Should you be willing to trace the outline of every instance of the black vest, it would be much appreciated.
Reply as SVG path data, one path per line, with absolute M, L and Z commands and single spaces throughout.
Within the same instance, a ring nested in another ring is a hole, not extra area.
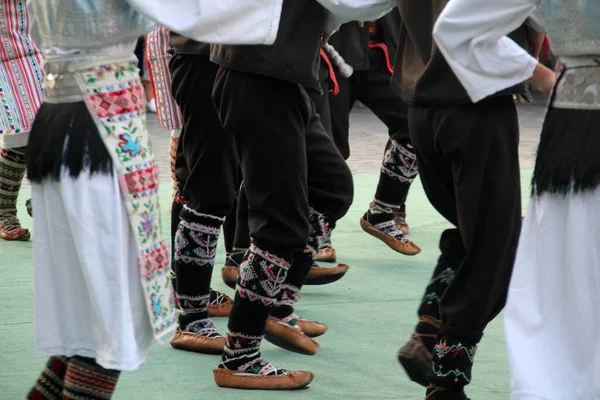
M 279 30 L 275 43 L 269 46 L 263 45 L 212 45 L 211 61 L 226 68 L 263 75 L 299 84 L 308 89 L 314 89 L 320 91 L 319 72 L 320 43 L 325 24 L 326 11 L 316 0 L 284 0 Z

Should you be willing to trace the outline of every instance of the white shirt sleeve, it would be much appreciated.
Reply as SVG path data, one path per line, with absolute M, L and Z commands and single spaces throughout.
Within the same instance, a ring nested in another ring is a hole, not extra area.
M 366 21 L 379 19 L 389 13 L 396 5 L 396 0 L 317 0 L 329 13 L 325 31 L 328 33 L 332 33 L 338 29 L 343 24 L 352 21 Z
M 215 44 L 257 44 L 270 45 L 274 43 L 278 32 L 282 9 L 283 0 L 168 0 L 126 0 L 130 5 L 140 13 L 173 31 L 197 41 Z
M 477 102 L 497 92 L 525 81 L 532 76 L 538 63 L 530 54 L 506 36 L 517 28 L 536 11 L 538 5 L 541 0 L 450 0 L 435 25 L 433 34 L 438 46 L 455 74 L 466 90 L 473 102 Z

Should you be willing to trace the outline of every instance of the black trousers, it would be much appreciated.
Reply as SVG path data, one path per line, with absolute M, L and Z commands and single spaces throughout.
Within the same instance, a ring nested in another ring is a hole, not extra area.
M 346 214 L 353 200 L 353 182 L 349 168 L 322 125 L 313 103 L 304 89 L 296 84 L 260 75 L 220 68 L 215 81 L 213 99 L 225 128 L 234 135 L 242 170 L 249 207 L 249 228 L 252 239 L 258 247 L 278 255 L 284 255 L 304 251 L 309 234 L 309 205 L 320 213 L 325 214 L 329 220 L 336 221 Z
M 408 114 L 412 141 L 416 151 L 420 176 L 427 196 L 438 212 L 456 227 L 442 236 L 440 248 L 448 260 L 461 260 L 455 275 L 440 299 L 441 334 L 466 339 L 473 343 L 479 342 L 485 327 L 504 307 L 516 252 L 521 224 L 521 200 L 518 150 L 519 128 L 516 108 L 512 97 L 501 97 L 459 107 L 410 107 Z
M 369 54 L 371 69 L 363 71 L 357 71 L 348 79 L 337 77 L 340 88 L 338 96 L 330 95 L 330 103 L 332 131 L 335 143 L 346 160 L 350 155 L 349 138 L 349 117 L 352 109 L 357 100 L 369 108 L 388 128 L 390 138 L 400 143 L 410 140 L 407 116 L 407 105 L 390 86 L 391 73 L 388 68 L 384 53 L 378 49 L 370 49 Z
M 170 62 L 172 77 L 172 91 L 174 98 L 181 108 L 184 128 L 181 133 L 179 145 L 183 152 L 182 156 L 176 159 L 176 174 L 183 186 L 183 193 L 187 206 L 193 210 L 218 217 L 226 217 L 234 205 L 234 193 L 239 187 L 238 177 L 239 165 L 233 135 L 224 129 L 218 116 L 211 97 L 214 79 L 218 70 L 218 66 L 209 61 L 209 57 L 201 55 L 175 55 Z

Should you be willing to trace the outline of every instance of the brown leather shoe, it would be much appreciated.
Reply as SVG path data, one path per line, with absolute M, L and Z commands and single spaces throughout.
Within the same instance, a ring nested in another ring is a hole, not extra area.
M 208 307 L 208 312 L 210 317 L 227 317 L 230 315 L 233 304 L 233 300 L 225 294 L 221 292 L 216 292 L 217 296 L 217 299 L 211 303 Z
M 9 241 L 27 241 L 31 239 L 31 234 L 29 230 L 21 227 L 17 227 L 17 228 L 9 230 L 4 229 L 0 229 L 0 238 Z
M 206 354 L 222 354 L 224 349 L 226 340 L 223 336 L 212 338 L 194 333 L 178 330 L 170 343 L 173 348 L 181 350 Z
M 377 238 L 385 243 L 389 247 L 395 251 L 405 255 L 412 256 L 419 254 L 421 250 L 418 246 L 409 240 L 405 238 L 401 240 L 394 237 L 386 234 L 377 229 L 371 224 L 363 218 L 360 218 L 360 224 L 361 228 L 367 233 Z
M 314 377 L 312 373 L 304 371 L 285 371 L 288 373 L 284 375 L 261 375 L 249 374 L 227 369 L 219 368 L 213 370 L 214 379 L 216 384 L 220 387 L 242 389 L 267 390 L 293 390 L 303 388 L 307 386 L 313 381 Z
M 265 339 L 275 345 L 289 351 L 307 355 L 313 355 L 317 353 L 320 347 L 319 344 L 299 330 L 283 322 L 279 319 L 271 316 L 269 316 L 266 325 Z
M 331 247 L 329 247 L 320 251 L 317 255 L 315 259 L 316 261 L 325 262 L 335 262 L 337 257 L 337 255 L 335 249 Z
M 306 278 L 304 284 L 307 285 L 323 285 L 335 282 L 341 279 L 346 273 L 349 269 L 349 266 L 345 264 L 339 264 L 335 267 L 322 267 L 317 265 L 313 265 Z
M 314 338 L 320 336 L 326 333 L 328 329 L 327 325 L 322 323 L 308 320 L 299 318 L 296 319 L 296 323 L 304 333 L 307 337 Z
M 235 266 L 227 266 L 223 267 L 221 272 L 222 278 L 225 284 L 229 287 L 235 290 L 237 282 L 239 267 Z
M 432 369 L 432 354 L 427 349 L 421 340 L 417 337 L 412 337 L 399 351 L 398 356 L 398 360 L 405 370 L 410 379 L 414 382 L 426 387 L 430 384 L 426 376 Z

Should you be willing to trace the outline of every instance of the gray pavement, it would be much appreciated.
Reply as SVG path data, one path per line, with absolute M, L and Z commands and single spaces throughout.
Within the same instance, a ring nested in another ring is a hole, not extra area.
M 374 174 L 378 173 L 384 148 L 388 137 L 386 128 L 366 107 L 358 106 L 353 111 L 351 115 L 350 133 L 351 155 L 348 162 L 353 174 Z M 520 125 L 521 129 L 520 152 L 521 168 L 528 169 L 533 168 L 534 161 L 545 110 L 545 100 L 539 96 L 533 104 L 518 105 Z M 168 153 L 170 134 L 162 129 L 155 114 L 149 114 L 148 121 L 148 126 L 154 142 L 155 154 L 161 173 L 161 182 L 168 182 L 170 178 L 170 171 Z

